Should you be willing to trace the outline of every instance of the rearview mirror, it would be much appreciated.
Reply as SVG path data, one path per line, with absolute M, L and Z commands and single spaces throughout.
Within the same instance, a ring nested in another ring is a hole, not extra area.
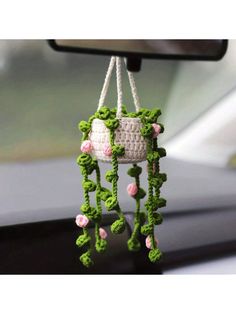
M 49 40 L 49 43 L 52 48 L 58 51 L 84 53 L 123 56 L 127 58 L 127 68 L 131 71 L 139 71 L 142 58 L 160 59 L 179 60 L 199 60 L 218 61 L 223 57 L 227 49 L 227 40 L 68 40 L 59 39 L 55 40 Z

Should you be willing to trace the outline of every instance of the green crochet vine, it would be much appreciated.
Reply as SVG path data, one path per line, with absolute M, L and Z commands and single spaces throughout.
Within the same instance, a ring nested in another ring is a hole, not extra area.
M 84 192 L 84 204 L 80 207 L 83 214 L 76 217 L 76 224 L 83 229 L 83 234 L 78 237 L 76 241 L 76 245 L 85 250 L 80 259 L 84 266 L 89 267 L 93 264 L 92 255 L 93 251 L 91 237 L 88 230 L 88 225 L 90 221 L 94 223 L 95 227 L 95 248 L 97 252 L 105 252 L 107 245 L 107 232 L 101 227 L 102 221 L 102 201 L 108 211 L 116 211 L 118 218 L 112 224 L 110 228 L 112 233 L 117 234 L 121 233 L 125 230 L 126 224 L 125 217 L 120 207 L 118 197 L 118 183 L 119 177 L 118 170 L 119 158 L 125 155 L 125 147 L 121 145 L 116 144 L 116 131 L 120 125 L 120 120 L 116 118 L 116 110 L 104 106 L 86 121 L 81 121 L 78 126 L 83 135 L 81 145 L 81 153 L 77 159 L 77 162 L 80 167 L 83 178 L 82 185 Z M 122 117 L 135 118 L 139 118 L 142 124 L 140 131 L 146 142 L 147 152 L 148 192 L 144 191 L 140 184 L 140 176 L 142 172 L 142 168 L 135 163 L 132 166 L 128 171 L 128 175 L 134 179 L 133 183 L 129 184 L 127 191 L 130 196 L 133 197 L 136 203 L 136 211 L 134 217 L 134 227 L 130 238 L 127 243 L 129 251 L 136 251 L 140 250 L 141 246 L 142 235 L 146 236 L 146 246 L 150 250 L 148 255 L 150 262 L 155 262 L 159 260 L 162 254 L 158 247 L 158 241 L 155 237 L 154 232 L 154 226 L 162 223 L 162 215 L 158 211 L 159 208 L 166 206 L 166 200 L 160 197 L 160 189 L 167 178 L 166 174 L 160 172 L 159 159 L 167 155 L 165 149 L 158 147 L 157 136 L 164 131 L 164 126 L 157 121 L 162 112 L 158 109 L 154 109 L 150 110 L 143 108 L 136 112 L 132 112 L 128 113 L 124 105 L 122 108 Z M 93 145 L 90 136 L 94 119 L 102 120 L 109 133 L 109 141 L 103 151 L 104 155 L 110 158 L 111 165 L 111 169 L 106 172 L 105 177 L 106 181 L 111 184 L 111 189 L 101 186 L 101 175 L 97 159 L 93 155 Z M 96 206 L 92 207 L 90 201 L 90 193 L 95 192 Z M 94 171 L 96 174 L 96 182 L 92 181 L 89 177 Z M 144 205 L 146 209 L 142 209 L 141 200 L 145 198 L 147 193 L 147 199 Z

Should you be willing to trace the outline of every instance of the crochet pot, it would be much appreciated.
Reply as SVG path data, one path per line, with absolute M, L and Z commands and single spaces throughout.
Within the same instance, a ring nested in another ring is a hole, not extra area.
M 157 136 L 164 131 L 163 125 L 158 121 L 161 111 L 157 108 L 153 109 L 141 108 L 134 80 L 132 73 L 128 72 L 128 76 L 134 103 L 135 111 L 129 112 L 122 102 L 121 69 L 121 62 L 120 57 L 112 57 L 109 66 L 99 101 L 97 111 L 86 121 L 80 121 L 78 126 L 83 135 L 80 148 L 81 152 L 77 159 L 83 177 L 82 186 L 84 193 L 84 202 L 80 208 L 81 214 L 76 216 L 76 225 L 83 230 L 76 240 L 76 244 L 83 252 L 79 259 L 86 268 L 93 265 L 94 248 L 98 253 L 106 251 L 108 234 L 102 227 L 103 204 L 108 212 L 115 211 L 118 218 L 110 225 L 110 231 L 114 234 L 123 233 L 126 227 L 126 222 L 123 210 L 120 206 L 118 189 L 119 173 L 119 164 L 127 163 L 132 164 L 127 173 L 131 178 L 127 188 L 127 195 L 133 198 L 136 205 L 136 211 L 134 217 L 134 225 L 131 236 L 127 242 L 128 249 L 133 252 L 140 250 L 141 246 L 140 234 L 146 236 L 145 243 L 148 250 L 148 259 L 153 263 L 159 261 L 162 255 L 158 247 L 159 243 L 153 228 L 162 223 L 162 215 L 157 211 L 166 205 L 166 200 L 160 196 L 160 188 L 167 179 L 166 174 L 160 172 L 159 160 L 166 155 L 165 149 L 158 146 Z M 116 63 L 117 93 L 117 103 L 114 109 L 103 105 L 107 92 L 113 67 Z M 147 162 L 146 173 L 144 177 L 148 182 L 148 188 L 147 193 L 142 187 L 141 177 L 142 169 L 137 163 L 143 161 Z M 101 181 L 102 176 L 99 161 L 111 163 L 110 169 L 105 172 L 105 182 Z M 93 242 L 87 226 L 91 221 L 95 226 L 95 243 Z M 91 201 L 89 193 L 95 193 L 95 198 Z
M 140 130 L 144 126 L 139 118 L 123 117 L 119 119 L 119 127 L 115 131 L 115 143 L 124 147 L 125 151 L 124 155 L 118 158 L 118 163 L 135 163 L 140 162 L 146 160 L 147 154 L 147 144 L 145 139 L 142 135 Z M 111 156 L 106 156 L 104 153 L 104 147 L 109 146 L 110 142 L 110 130 L 106 126 L 103 120 L 99 119 L 94 119 L 92 123 L 92 127 L 89 136 L 93 148 L 92 153 L 98 160 L 106 162 L 111 162 Z

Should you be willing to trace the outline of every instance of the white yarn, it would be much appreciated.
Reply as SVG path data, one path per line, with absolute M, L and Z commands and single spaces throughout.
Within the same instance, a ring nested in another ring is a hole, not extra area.
M 142 128 L 142 124 L 140 118 L 134 118 L 122 117 L 122 101 L 123 97 L 122 88 L 121 57 L 112 57 L 108 69 L 99 101 L 98 110 L 104 105 L 105 98 L 108 90 L 112 73 L 115 63 L 116 63 L 117 96 L 117 118 L 119 118 L 119 127 L 115 131 L 115 143 L 125 147 L 125 155 L 118 158 L 119 163 L 134 163 L 146 160 L 147 148 L 146 141 L 141 134 L 140 129 Z M 105 144 L 109 145 L 110 141 L 110 132 L 107 128 L 102 120 L 98 119 L 93 119 L 92 126 L 89 136 L 93 146 L 93 155 L 99 160 L 110 162 L 111 158 L 104 155 L 103 150 Z M 136 111 L 137 113 L 140 108 L 140 104 L 133 75 L 131 72 L 127 71 L 132 94 Z
M 116 57 L 111 57 L 110 63 L 107 71 L 103 86 L 100 96 L 100 97 L 97 110 L 101 110 L 100 109 L 104 104 L 107 93 L 109 86 L 111 77 L 115 62 L 116 62 Z
M 117 87 L 117 118 L 121 118 L 122 112 L 122 104 L 123 100 L 122 87 L 121 68 L 121 59 L 120 57 L 116 57 L 116 69 Z
M 102 90 L 100 96 L 97 110 L 99 110 L 104 104 L 110 83 L 111 78 L 113 69 L 116 62 L 116 68 L 117 90 L 117 118 L 121 118 L 122 114 L 123 93 L 122 92 L 122 83 L 121 62 L 121 57 L 116 57 L 112 56 L 109 65 L 104 82 Z M 133 99 L 136 111 L 137 113 L 140 109 L 140 101 L 137 92 L 137 90 L 133 74 L 132 72 L 127 71 Z
M 140 102 L 137 92 L 137 90 L 133 74 L 132 72 L 127 71 L 128 75 L 131 88 L 132 95 L 133 97 L 134 103 L 136 110 L 137 113 L 140 109 Z
M 147 144 L 145 138 L 141 134 L 140 129 L 142 128 L 142 124 L 140 118 L 134 118 L 122 117 L 119 122 L 119 127 L 115 131 L 115 142 L 117 145 L 121 145 L 125 148 L 125 152 L 124 156 L 118 158 L 118 163 L 135 163 L 140 162 L 146 160 L 147 150 Z M 111 157 L 105 156 L 103 150 L 105 145 L 110 145 L 110 132 L 105 125 L 103 120 L 98 119 L 94 119 L 92 123 L 92 128 L 90 133 L 89 138 L 92 143 L 93 149 L 92 154 L 99 160 L 106 162 L 111 162 Z

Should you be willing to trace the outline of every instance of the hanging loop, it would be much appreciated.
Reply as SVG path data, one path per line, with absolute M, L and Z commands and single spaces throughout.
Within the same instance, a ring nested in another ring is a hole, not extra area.
M 112 56 L 110 61 L 106 75 L 101 93 L 99 100 L 98 106 L 97 110 L 100 110 L 101 107 L 104 106 L 105 99 L 107 94 L 110 83 L 111 78 L 114 66 L 116 63 L 116 70 L 117 92 L 117 115 L 116 113 L 117 118 L 121 118 L 122 116 L 122 105 L 123 101 L 122 82 L 122 70 L 121 57 L 116 57 Z M 140 101 L 137 92 L 137 90 L 134 78 L 133 73 L 127 70 L 129 82 L 130 83 L 131 91 L 136 111 L 137 113 L 140 109 Z

